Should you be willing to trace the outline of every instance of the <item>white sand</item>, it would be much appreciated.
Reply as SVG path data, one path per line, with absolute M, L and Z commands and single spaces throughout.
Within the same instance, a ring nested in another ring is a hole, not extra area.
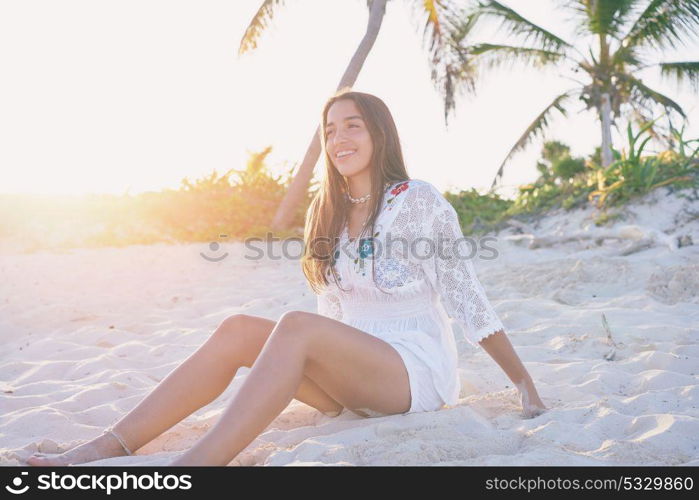
M 665 190 L 655 193 L 658 204 L 638 203 L 629 208 L 625 219 L 602 229 L 591 224 L 592 209 L 551 216 L 530 228 L 538 238 L 604 232 L 651 238 L 651 247 L 624 257 L 618 254 L 628 241 L 581 240 L 530 250 L 527 238 L 511 230 L 499 233 L 499 259 L 477 262 L 478 273 L 517 351 L 528 368 L 549 411 L 531 420 L 521 419 L 518 397 L 510 381 L 485 351 L 470 347 L 457 332 L 462 390 L 459 406 L 437 412 L 365 419 L 348 412 L 332 419 L 296 400 L 230 465 L 335 464 L 370 465 L 699 465 L 699 202 L 664 196 Z M 0 465 L 20 465 L 34 451 L 54 452 L 68 449 L 94 436 L 132 407 L 209 336 L 222 320 L 237 311 L 277 319 L 285 310 L 315 311 L 315 298 L 305 284 L 297 259 L 252 262 L 241 257 L 253 254 L 241 244 L 227 243 L 215 254 L 204 245 L 164 245 L 0 255 Z M 94 462 L 89 465 L 162 465 L 189 447 L 214 424 L 249 372 L 243 368 L 221 396 L 139 450 L 137 455 Z M 696 245 L 677 248 L 672 242 L 679 235 L 690 235 Z M 206 262 L 198 252 L 219 256 L 225 251 L 231 255 L 219 263 Z M 616 348 L 608 341 L 601 314 L 605 314 Z

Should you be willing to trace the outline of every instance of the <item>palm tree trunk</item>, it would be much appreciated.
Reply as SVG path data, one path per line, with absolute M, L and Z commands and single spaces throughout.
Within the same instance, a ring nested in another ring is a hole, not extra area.
M 611 140 L 611 119 L 610 121 L 611 111 L 610 98 L 608 93 L 601 93 L 601 107 L 600 112 L 602 139 L 601 158 L 602 156 L 602 166 L 605 168 L 610 165 L 612 161 Z
M 303 160 L 276 212 L 272 222 L 272 230 L 275 231 L 287 229 L 296 211 L 305 195 L 321 150 L 321 146 L 319 137 L 320 127 L 317 127 Z M 354 54 L 341 79 L 337 89 L 353 86 L 366 59 L 377 38 L 383 20 L 387 0 L 373 0 L 371 5 L 368 23 L 365 34 Z
M 602 166 L 605 168 L 610 165 L 612 160 L 611 143 L 611 105 L 609 91 L 611 83 L 609 72 L 610 65 L 609 60 L 609 47 L 605 33 L 599 33 L 600 48 L 599 63 L 600 67 L 604 69 L 600 83 L 601 87 L 600 102 L 600 115 L 602 138 L 602 146 L 601 150 Z

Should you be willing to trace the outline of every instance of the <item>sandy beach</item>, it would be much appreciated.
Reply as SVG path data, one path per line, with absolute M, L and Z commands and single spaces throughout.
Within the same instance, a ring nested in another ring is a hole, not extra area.
M 480 278 L 517 351 L 528 368 L 549 411 L 533 419 L 522 419 L 516 389 L 485 351 L 471 347 L 456 330 L 462 388 L 458 405 L 442 411 L 365 419 L 346 411 L 333 419 L 296 400 L 229 465 L 699 465 L 699 201 L 678 197 L 662 189 L 624 209 L 625 215 L 607 226 L 595 227 L 593 209 L 554 213 L 536 222 L 516 224 L 497 234 L 498 259 L 475 261 Z M 316 298 L 307 286 L 297 259 L 245 259 L 253 253 L 241 243 L 223 243 L 215 253 L 206 244 L 154 245 L 21 254 L 6 251 L 0 257 L 0 465 L 19 465 L 34 452 L 61 452 L 95 436 L 139 402 L 160 381 L 206 340 L 223 318 L 239 312 L 276 320 L 287 310 L 316 311 Z M 89 465 L 163 465 L 187 449 L 214 424 L 249 372 L 243 367 L 223 394 L 130 456 L 98 461 Z M 228 256 L 215 263 L 202 257 L 201 252 L 212 257 Z

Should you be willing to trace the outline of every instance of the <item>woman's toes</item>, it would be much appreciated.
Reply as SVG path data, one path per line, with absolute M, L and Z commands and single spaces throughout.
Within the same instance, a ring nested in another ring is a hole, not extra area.
M 36 454 L 31 456 L 25 461 L 29 465 L 36 466 L 47 465 L 46 462 L 48 458 L 39 454 Z
M 26 461 L 27 464 L 31 466 L 61 466 L 68 465 L 70 461 L 64 454 L 59 454 L 52 456 L 46 456 L 46 455 L 37 453 L 29 457 Z

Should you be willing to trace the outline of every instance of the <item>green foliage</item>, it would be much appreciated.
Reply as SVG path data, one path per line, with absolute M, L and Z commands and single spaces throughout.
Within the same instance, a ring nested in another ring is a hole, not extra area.
M 228 238 L 241 239 L 250 236 L 263 236 L 270 230 L 268 226 L 288 187 L 291 177 L 291 170 L 285 176 L 272 176 L 265 162 L 266 158 L 271 151 L 269 147 L 261 152 L 252 154 L 245 168 L 238 170 L 232 169 L 220 176 L 215 170 L 209 175 L 192 183 L 185 177 L 179 190 L 164 193 L 159 197 L 159 201 L 150 213 L 151 218 L 162 230 L 178 241 L 211 241 L 223 233 Z M 303 218 L 310 199 L 310 194 L 293 218 L 293 226 L 303 226 Z
M 556 177 L 563 179 L 569 179 L 582 172 L 585 170 L 585 160 L 582 158 L 574 158 L 567 156 L 555 162 L 552 166 L 553 171 Z
M 570 147 L 562 142 L 553 140 L 554 141 L 546 141 L 543 145 L 541 154 L 542 158 L 552 164 L 561 159 L 570 156 Z
M 589 200 L 595 202 L 598 207 L 619 205 L 629 201 L 633 197 L 645 194 L 658 187 L 670 185 L 678 188 L 699 186 L 699 173 L 697 157 L 699 146 L 690 152 L 688 145 L 697 142 L 697 140 L 685 141 L 680 137 L 680 147 L 678 151 L 668 150 L 653 156 L 643 156 L 643 152 L 651 137 L 648 131 L 654 122 L 647 122 L 635 135 L 630 123 L 627 128 L 628 152 L 622 153 L 621 157 L 604 169 L 596 169 L 597 189 L 589 193 Z
M 593 154 L 589 156 L 586 161 L 586 166 L 593 168 L 600 168 L 602 164 L 601 153 L 601 146 L 597 146 L 594 150 Z M 617 149 L 612 148 L 612 161 L 621 159 L 621 154 Z
M 272 231 L 268 226 L 292 179 L 292 170 L 282 175 L 273 176 L 265 161 L 272 148 L 251 154 L 245 168 L 220 174 L 214 171 L 196 180 L 183 179 L 179 188 L 133 195 L 92 195 L 78 200 L 61 198 L 50 202 L 28 197 L 0 196 L 0 207 L 6 215 L 0 222 L 0 236 L 3 241 L 24 240 L 28 249 L 56 249 L 80 246 L 116 246 L 157 243 L 230 241 L 253 237 L 265 237 Z M 536 214 L 555 208 L 572 209 L 593 202 L 601 211 L 596 224 L 606 224 L 618 216 L 607 209 L 621 205 L 660 186 L 676 188 L 699 187 L 699 139 L 685 140 L 684 129 L 673 131 L 674 148 L 651 155 L 645 155 L 652 123 L 647 123 L 636 133 L 629 124 L 627 131 L 628 149 L 613 152 L 615 160 L 606 169 L 599 166 L 599 147 L 587 159 L 570 157 L 570 147 L 557 141 L 546 142 L 537 165 L 540 174 L 534 183 L 521 186 L 514 200 L 503 199 L 493 192 L 482 194 L 474 189 L 444 194 L 457 211 L 464 234 L 481 233 L 501 228 L 507 218 L 522 214 Z M 315 188 L 314 184 L 294 216 L 291 230 L 274 233 L 278 238 L 301 237 L 305 215 Z
M 570 147 L 558 141 L 546 141 L 542 147 L 541 158 L 537 163 L 537 168 L 540 173 L 539 177 L 534 183 L 520 186 L 513 204 L 508 211 L 508 215 L 514 215 L 522 213 L 532 213 L 561 206 L 567 209 L 571 209 L 585 203 L 588 194 L 592 186 L 583 174 L 589 169 L 585 166 L 589 164 L 584 158 L 570 156 Z
M 445 198 L 451 203 L 458 215 L 462 229 L 465 234 L 479 233 L 486 232 L 496 227 L 503 219 L 503 217 L 513 202 L 509 200 L 503 199 L 495 193 L 481 194 L 473 188 L 467 191 L 463 190 L 458 193 L 444 193 Z
M 684 140 L 683 131 L 673 131 L 678 146 L 676 150 L 670 149 L 655 155 L 643 155 L 651 137 L 651 128 L 654 122 L 644 124 L 635 134 L 630 123 L 627 128 L 628 148 L 624 151 L 612 150 L 614 161 L 605 169 L 600 167 L 600 148 L 596 148 L 593 154 L 586 159 L 570 157 L 568 147 L 556 141 L 545 143 L 542 153 L 543 160 L 536 164 L 541 175 L 533 184 L 522 186 L 510 213 L 534 212 L 559 206 L 568 209 L 583 205 L 587 201 L 593 202 L 600 208 L 623 204 L 635 197 L 643 195 L 660 186 L 673 186 L 679 188 L 697 186 L 699 175 L 697 165 L 697 152 L 699 148 L 694 146 L 699 140 Z M 546 163 L 551 165 L 550 170 L 545 169 Z
M 594 153 L 586 158 L 570 157 L 570 147 L 558 141 L 548 141 L 543 146 L 540 159 L 536 165 L 540 175 L 534 183 L 520 186 L 514 200 L 503 199 L 493 193 L 479 194 L 476 190 L 462 191 L 458 194 L 444 194 L 458 212 L 464 233 L 477 233 L 500 228 L 507 218 L 522 214 L 537 214 L 551 209 L 562 208 L 568 210 L 594 203 L 601 211 L 595 222 L 599 225 L 607 224 L 619 217 L 618 213 L 607 211 L 612 207 L 622 205 L 661 186 L 670 186 L 674 188 L 699 187 L 699 139 L 687 140 L 683 137 L 684 129 L 673 132 L 677 147 L 654 155 L 643 155 L 649 141 L 651 123 L 647 123 L 635 134 L 629 124 L 627 131 L 628 149 L 624 151 L 612 150 L 614 161 L 607 169 L 600 168 L 600 148 L 596 148 Z
M 158 226 L 161 232 L 178 241 L 215 241 L 222 235 L 229 239 L 243 239 L 247 237 L 265 237 L 268 232 L 272 232 L 269 226 L 277 207 L 286 193 L 292 178 L 292 169 L 281 175 L 273 176 L 265 160 L 271 151 L 269 147 L 251 155 L 244 169 L 232 169 L 221 175 L 214 170 L 210 175 L 192 182 L 185 177 L 179 190 L 160 193 L 147 215 L 154 225 Z M 274 234 L 280 237 L 302 235 L 305 214 L 313 194 L 309 193 L 292 218 L 293 230 Z
M 313 194 L 314 184 L 292 219 L 292 230 L 272 232 L 269 226 L 276 210 L 287 190 L 292 178 L 291 170 L 281 175 L 273 175 L 265 162 L 272 148 L 267 149 L 251 154 L 245 168 L 238 170 L 232 169 L 222 174 L 215 170 L 199 179 L 183 179 L 179 188 L 131 195 L 91 195 L 75 199 L 54 198 L 49 200 L 26 199 L 19 201 L 9 197 L 0 197 L 0 207 L 23 205 L 14 215 L 0 222 L 0 235 L 3 239 L 21 241 L 21 248 L 32 250 L 45 248 L 56 249 L 86 246 L 120 246 L 138 244 L 189 242 L 202 242 L 242 240 L 248 237 L 266 237 L 268 232 L 279 238 L 302 236 L 305 214 Z
M 556 178 L 566 180 L 585 170 L 585 159 L 578 157 L 571 157 L 569 146 L 559 141 L 546 141 L 543 145 L 541 154 L 542 160 L 537 163 L 537 169 L 540 173 L 543 181 L 550 182 Z

